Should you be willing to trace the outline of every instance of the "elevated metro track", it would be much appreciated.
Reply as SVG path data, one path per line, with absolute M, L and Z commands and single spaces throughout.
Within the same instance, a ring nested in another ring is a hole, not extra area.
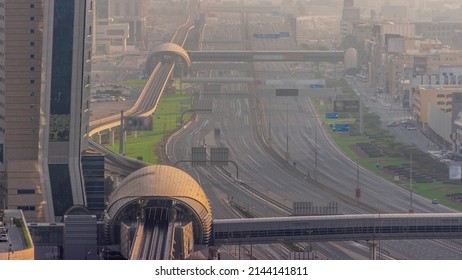
M 249 13 L 266 14 L 271 13 L 274 11 L 280 11 L 281 7 L 274 6 L 270 5 L 245 5 L 243 6 L 239 5 L 202 5 L 200 9 L 202 13 L 203 12 L 209 12 L 232 13 Z
M 287 50 L 273 50 L 271 51 L 189 51 L 188 54 L 192 62 L 202 62 L 206 61 L 222 62 L 226 61 L 231 62 L 289 62 L 291 61 L 296 62 L 329 62 L 334 63 L 343 61 L 345 56 L 345 51 L 309 51 L 297 50 L 293 51 Z
M 130 116 L 148 116 L 153 114 L 156 109 L 166 85 L 173 71 L 175 64 L 172 62 L 159 62 L 155 67 L 139 97 L 133 106 L 123 114 L 125 117 Z M 90 139 L 90 147 L 102 151 L 107 155 L 106 164 L 116 171 L 124 172 L 125 176 L 136 170 L 145 166 L 145 164 L 111 152 L 102 146 Z M 184 45 L 190 30 L 194 27 L 194 23 L 197 1 L 188 1 L 189 16 L 186 22 L 182 25 L 178 27 L 171 42 L 178 45 Z M 90 122 L 89 137 L 106 130 L 110 130 L 120 126 L 120 114 L 108 116 L 108 117 Z

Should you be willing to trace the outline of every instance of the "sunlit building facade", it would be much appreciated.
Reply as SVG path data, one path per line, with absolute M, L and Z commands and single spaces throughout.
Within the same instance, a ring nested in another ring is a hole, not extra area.
M 85 199 L 81 161 L 81 153 L 88 145 L 89 100 L 94 8 L 94 0 L 4 0 L 4 48 L 5 90 L 5 117 L 4 156 L 7 191 L 7 208 L 12 209 L 22 209 L 28 221 L 57 221 L 72 205 L 86 205 Z

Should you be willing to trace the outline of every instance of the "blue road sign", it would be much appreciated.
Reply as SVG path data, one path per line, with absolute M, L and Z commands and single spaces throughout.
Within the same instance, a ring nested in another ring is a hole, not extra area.
M 331 124 L 330 126 L 332 130 L 332 131 L 339 132 L 348 132 L 349 130 L 349 124 Z
M 339 117 L 338 113 L 336 112 L 327 112 L 329 113 L 325 113 L 325 118 L 328 119 L 338 119 Z

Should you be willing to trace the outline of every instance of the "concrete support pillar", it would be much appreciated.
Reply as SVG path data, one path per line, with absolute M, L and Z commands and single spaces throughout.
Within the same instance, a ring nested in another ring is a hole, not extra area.
M 116 174 L 112 174 L 112 176 L 111 176 L 114 183 L 113 184 L 114 188 L 116 188 L 119 182 L 119 176 Z
M 110 129 L 109 132 L 110 133 L 109 140 L 111 146 L 113 146 L 115 141 L 115 131 L 114 129 Z
M 367 244 L 369 248 L 369 259 L 372 260 L 376 260 L 377 258 L 377 242 L 375 241 L 367 241 Z
M 102 140 L 102 137 L 100 132 L 98 132 L 96 138 L 97 136 L 97 140 L 96 140 L 98 144 L 101 144 Z

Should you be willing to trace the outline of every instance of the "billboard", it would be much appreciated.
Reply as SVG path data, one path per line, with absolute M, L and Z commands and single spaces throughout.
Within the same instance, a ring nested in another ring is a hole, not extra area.
M 126 130 L 131 131 L 152 131 L 153 127 L 152 121 L 152 117 L 148 116 L 146 117 L 126 117 L 125 120 L 125 126 Z
M 462 169 L 460 165 L 457 166 L 453 165 L 454 166 L 449 166 L 449 179 L 454 180 L 461 180 L 462 178 Z
M 356 100 L 334 100 L 334 110 L 332 110 L 339 113 L 344 112 L 359 112 L 360 110 L 360 100 L 358 99 Z
M 423 57 L 415 56 L 414 59 L 414 74 L 421 75 L 421 74 L 425 74 L 427 69 L 427 57 Z

